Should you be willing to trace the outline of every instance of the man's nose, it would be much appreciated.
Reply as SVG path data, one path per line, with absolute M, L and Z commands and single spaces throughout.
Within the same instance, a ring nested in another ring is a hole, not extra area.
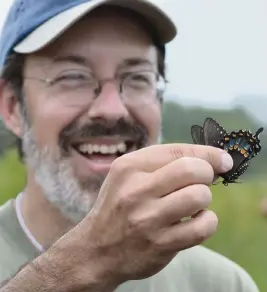
M 119 91 L 119 88 L 115 84 L 107 83 L 101 87 L 102 88 L 99 94 L 91 105 L 88 111 L 88 115 L 91 120 L 97 119 L 110 120 L 115 122 L 123 118 L 128 118 L 129 114 L 128 110 L 124 103 Z

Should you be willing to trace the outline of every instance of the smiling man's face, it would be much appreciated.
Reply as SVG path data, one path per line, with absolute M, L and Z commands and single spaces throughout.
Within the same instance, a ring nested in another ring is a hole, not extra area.
M 161 129 L 161 109 L 156 90 L 157 86 L 158 60 L 157 51 L 149 36 L 136 20 L 128 15 L 123 16 L 115 11 L 99 10 L 77 23 L 56 41 L 38 53 L 27 57 L 24 72 L 24 113 L 22 137 L 27 166 L 34 175 L 36 181 L 42 188 L 47 199 L 61 210 L 64 215 L 76 222 L 80 220 L 89 212 L 97 197 L 100 188 L 109 170 L 111 164 L 119 155 L 153 144 L 157 143 Z M 50 83 L 43 82 L 38 79 L 48 79 Z M 101 88 L 96 80 L 100 80 Z

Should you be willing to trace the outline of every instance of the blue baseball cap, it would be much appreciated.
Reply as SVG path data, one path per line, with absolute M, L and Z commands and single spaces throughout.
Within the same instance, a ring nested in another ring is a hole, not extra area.
M 4 24 L 0 41 L 0 69 L 3 68 L 10 53 L 15 52 L 23 54 L 33 53 L 43 48 L 47 45 L 52 42 L 62 34 L 70 27 L 80 19 L 94 9 L 105 4 L 123 7 L 130 9 L 142 15 L 156 31 L 159 44 L 158 45 L 162 46 L 165 54 L 165 44 L 171 41 L 177 35 L 177 30 L 173 21 L 156 5 L 147 0 L 14 0 Z

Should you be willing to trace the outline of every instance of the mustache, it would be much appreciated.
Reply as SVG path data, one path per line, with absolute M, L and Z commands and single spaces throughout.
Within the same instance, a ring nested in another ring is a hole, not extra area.
M 136 123 L 132 123 L 122 118 L 115 122 L 109 121 L 98 121 L 83 125 L 79 125 L 76 121 L 67 126 L 60 134 L 60 141 L 61 148 L 67 151 L 71 143 L 78 141 L 82 139 L 86 139 L 95 138 L 101 136 L 109 136 L 111 137 L 116 135 L 123 136 L 128 139 L 138 143 L 138 147 L 144 147 L 148 140 L 148 133 L 144 126 L 140 124 Z

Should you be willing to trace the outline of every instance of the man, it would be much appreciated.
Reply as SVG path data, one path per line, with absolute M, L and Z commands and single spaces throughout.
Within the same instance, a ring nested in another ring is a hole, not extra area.
M 209 186 L 217 174 L 225 172 L 232 168 L 232 160 L 228 154 L 216 148 L 193 145 L 158 145 L 161 129 L 161 107 L 165 84 L 164 58 L 165 54 L 165 44 L 175 38 L 176 30 L 174 24 L 160 9 L 147 1 L 133 0 L 91 1 L 71 0 L 65 1 L 55 0 L 35 1 L 15 1 L 6 21 L 1 42 L 2 83 L 1 88 L 1 114 L 6 125 L 18 138 L 21 154 L 27 170 L 27 181 L 24 189 L 15 201 L 9 201 L 0 209 L 0 275 L 3 282 L 1 291 L 142 291 L 174 291 L 193 292 L 198 291 L 257 292 L 257 287 L 245 271 L 227 259 L 199 245 L 213 234 L 217 227 L 217 216 L 207 209 L 212 201 Z

